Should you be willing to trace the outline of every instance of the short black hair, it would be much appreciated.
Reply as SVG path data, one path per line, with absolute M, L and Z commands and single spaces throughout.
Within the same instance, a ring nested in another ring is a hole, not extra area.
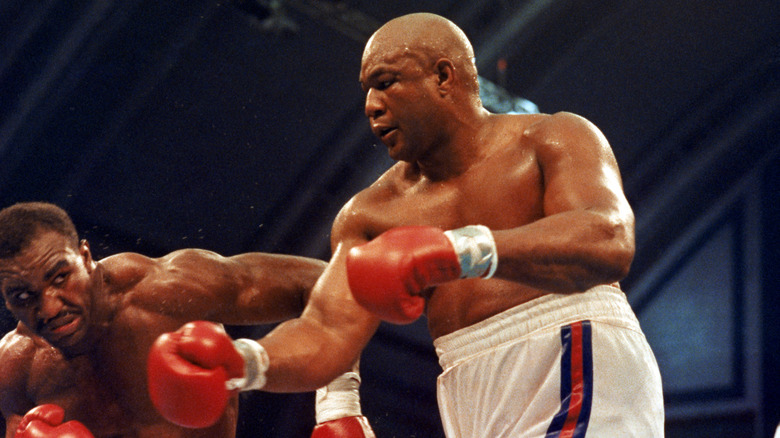
M 24 202 L 15 204 L 0 211 L 0 259 L 13 258 L 26 248 L 39 231 L 44 230 L 54 231 L 70 239 L 74 245 L 78 245 L 78 235 L 75 227 L 69 215 L 61 208 L 53 204 L 44 202 Z

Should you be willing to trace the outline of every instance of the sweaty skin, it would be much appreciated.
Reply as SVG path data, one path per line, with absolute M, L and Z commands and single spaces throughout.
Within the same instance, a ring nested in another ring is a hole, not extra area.
M 366 94 L 365 111 L 372 130 L 398 162 L 369 187 L 354 196 L 343 208 L 333 224 L 331 239 L 333 255 L 301 317 L 284 323 L 262 340 L 271 360 L 266 389 L 276 391 L 304 391 L 321 386 L 350 365 L 377 329 L 379 321 L 355 304 L 346 281 L 345 257 L 350 248 L 367 242 L 391 228 L 408 225 L 430 225 L 446 230 L 474 224 L 486 225 L 493 231 L 498 253 L 498 269 L 492 279 L 455 280 L 424 291 L 429 329 L 433 339 L 478 322 L 507 309 L 549 293 L 577 293 L 599 284 L 615 284 L 627 274 L 634 252 L 634 215 L 625 197 L 616 161 L 607 140 L 592 123 L 575 114 L 500 115 L 490 113 L 481 106 L 471 45 L 459 29 L 440 17 L 428 14 L 412 14 L 391 21 L 378 30 L 366 44 L 359 79 Z
M 256 253 L 225 257 L 204 250 L 183 250 L 155 259 L 127 252 L 94 262 L 86 240 L 76 247 L 56 231 L 42 231 L 22 253 L 10 260 L 0 260 L 0 286 L 7 306 L 20 321 L 16 329 L 8 333 L 0 342 L 0 407 L 6 422 L 5 437 L 12 437 L 19 421 L 28 410 L 40 404 L 53 403 L 65 408 L 66 421 L 75 419 L 87 426 L 96 437 L 235 437 L 238 397 L 233 397 L 222 418 L 211 428 L 198 430 L 181 428 L 168 422 L 158 415 L 151 403 L 146 386 L 146 359 L 150 346 L 160 334 L 176 330 L 189 320 L 202 319 L 231 324 L 255 324 L 273 322 L 297 316 L 302 309 L 308 292 L 323 270 L 324 262 L 298 257 Z

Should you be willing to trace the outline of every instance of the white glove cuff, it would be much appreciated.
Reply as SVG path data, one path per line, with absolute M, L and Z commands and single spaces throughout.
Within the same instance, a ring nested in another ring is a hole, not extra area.
M 233 341 L 233 345 L 244 359 L 244 376 L 240 378 L 235 378 L 229 379 L 226 383 L 227 390 L 233 390 L 237 389 L 243 391 L 260 389 L 266 384 L 266 373 L 269 367 L 270 359 L 264 347 L 255 341 L 250 339 L 241 338 Z
M 317 425 L 325 422 L 347 417 L 357 417 L 362 416 L 360 403 L 359 388 L 361 379 L 357 371 L 350 371 L 338 377 L 325 387 L 319 388 L 316 392 L 316 397 L 315 412 Z
M 461 278 L 482 278 L 487 279 L 492 277 L 497 269 L 498 261 L 497 250 L 494 238 L 490 229 L 482 225 L 473 225 L 443 232 L 451 242 L 455 250 L 458 255 L 461 267 Z

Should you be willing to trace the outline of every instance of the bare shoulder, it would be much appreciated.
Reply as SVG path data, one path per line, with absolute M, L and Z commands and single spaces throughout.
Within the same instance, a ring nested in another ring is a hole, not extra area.
M 33 362 L 41 341 L 37 341 L 34 337 L 27 335 L 20 326 L 5 335 L 0 342 L 0 379 L 0 403 L 4 412 L 16 404 L 19 399 L 24 397 L 26 385 L 29 379 L 29 373 L 32 368 Z
M 181 249 L 156 258 L 134 253 L 122 253 L 100 261 L 106 269 L 107 282 L 113 296 L 122 300 L 125 304 L 159 313 L 176 310 L 180 304 L 179 299 L 184 295 L 209 289 L 215 279 L 222 278 L 223 273 L 215 271 L 214 267 L 219 264 L 212 262 L 225 260 L 219 254 L 210 251 L 197 249 Z M 167 303 L 172 306 L 166 309 L 162 303 Z
M 490 114 L 490 118 L 498 123 L 500 129 L 505 130 L 516 131 L 522 133 L 531 126 L 538 125 L 550 119 L 551 115 L 542 113 L 535 113 L 533 114 Z
M 114 292 L 131 289 L 142 281 L 155 279 L 160 276 L 166 276 L 178 266 L 191 266 L 212 259 L 222 259 L 219 255 L 211 251 L 198 249 L 181 249 L 157 258 L 153 258 L 135 253 L 121 253 L 103 259 L 99 262 L 105 267 Z
M 99 263 L 105 268 L 114 289 L 124 289 L 129 288 L 143 280 L 158 263 L 154 259 L 135 253 L 120 253 L 100 260 Z
M 353 196 L 340 210 L 333 224 L 331 236 L 331 241 L 334 245 L 339 242 L 352 239 L 366 240 L 370 239 L 372 226 L 377 217 L 376 212 L 383 210 L 385 203 L 391 199 L 401 191 L 408 182 L 408 175 L 412 166 L 404 162 L 397 162 L 386 171 L 373 183 Z
M 608 146 L 607 140 L 597 126 L 582 116 L 568 112 L 559 112 L 554 114 L 537 116 L 524 130 L 523 136 L 535 144 L 541 146 L 547 146 L 551 147 L 580 145 L 601 147 Z
M 387 170 L 368 187 L 358 193 L 357 197 L 360 202 L 360 206 L 366 204 L 370 205 L 377 202 L 381 202 L 389 196 L 396 194 L 403 189 L 404 185 L 410 180 L 414 182 L 416 176 L 410 175 L 414 173 L 413 166 L 406 162 L 401 161 L 397 162 Z
M 586 118 L 570 112 L 563 111 L 551 114 L 537 114 L 530 116 L 532 117 L 526 132 L 530 134 L 531 133 L 541 132 L 547 129 L 557 130 L 561 128 L 584 127 L 590 127 L 594 125 Z
M 0 361 L 3 365 L 1 373 L 4 373 L 10 366 L 27 365 L 33 360 L 35 352 L 38 347 L 36 340 L 34 337 L 26 333 L 21 323 L 13 330 L 7 333 L 0 341 Z

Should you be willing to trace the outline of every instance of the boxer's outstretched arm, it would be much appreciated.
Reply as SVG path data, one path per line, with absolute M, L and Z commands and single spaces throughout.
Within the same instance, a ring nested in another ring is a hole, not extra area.
M 299 318 L 285 322 L 259 342 L 246 339 L 231 340 L 220 326 L 202 321 L 186 325 L 177 331 L 160 336 L 152 347 L 148 364 L 150 395 L 158 410 L 170 421 L 190 427 L 199 427 L 219 416 L 228 391 L 261 389 L 276 392 L 303 392 L 317 390 L 352 368 L 363 348 L 378 327 L 379 321 L 355 303 L 346 284 L 344 261 L 344 251 L 339 243 L 335 248 L 334 257 L 312 290 L 303 313 Z M 231 270 L 224 270 L 225 261 L 212 253 L 212 268 L 229 276 Z M 198 414 L 193 417 L 189 409 L 181 409 L 182 402 L 194 399 Z M 192 264 L 204 255 L 190 253 L 182 254 Z M 263 305 L 272 307 L 278 304 L 272 301 L 265 301 Z M 239 260 L 231 258 L 230 262 L 246 263 L 243 257 Z M 206 406 L 204 400 L 215 400 Z M 204 279 L 213 288 L 220 288 Z M 181 259 L 174 264 L 182 266 Z
M 132 291 L 134 303 L 141 306 L 151 306 L 155 311 L 177 315 L 193 320 L 202 319 L 237 325 L 276 322 L 300 315 L 311 289 L 324 270 L 326 263 L 320 260 L 303 257 L 265 253 L 249 253 L 225 257 L 210 251 L 195 249 L 184 249 L 154 260 L 137 254 L 125 254 L 106 259 L 106 263 L 123 264 L 119 269 L 114 269 Z
M 359 357 L 362 350 L 378 328 L 379 320 L 357 304 L 352 297 L 346 280 L 345 256 L 352 244 L 342 242 L 337 244 L 332 258 L 325 272 L 316 285 L 301 317 L 284 322 L 258 342 L 266 348 L 271 363 L 266 374 L 267 380 L 262 390 L 276 392 L 294 392 L 311 391 L 326 385 L 332 380 L 349 369 Z
M 147 372 L 150 397 L 158 411 L 169 421 L 187 427 L 207 427 L 219 419 L 231 393 L 236 390 L 245 391 L 259 389 L 276 392 L 303 392 L 317 390 L 352 368 L 363 348 L 378 327 L 378 320 L 361 308 L 352 300 L 349 289 L 345 287 L 343 251 L 337 250 L 333 260 L 312 292 L 305 311 L 299 318 L 284 323 L 259 342 L 247 339 L 232 340 L 220 325 L 205 321 L 197 321 L 186 324 L 177 331 L 160 335 L 152 346 L 147 363 Z

